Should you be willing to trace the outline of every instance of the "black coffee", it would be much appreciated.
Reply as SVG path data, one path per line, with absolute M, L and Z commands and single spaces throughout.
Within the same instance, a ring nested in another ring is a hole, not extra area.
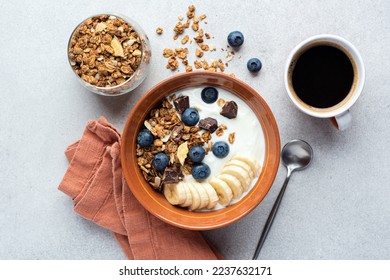
M 331 107 L 341 102 L 349 93 L 353 84 L 354 78 L 354 71 L 352 63 L 348 56 L 342 51 L 336 47 L 325 45 L 312 47 L 301 54 L 297 61 L 292 74 L 292 85 L 297 95 L 304 103 L 317 108 L 326 108 Z

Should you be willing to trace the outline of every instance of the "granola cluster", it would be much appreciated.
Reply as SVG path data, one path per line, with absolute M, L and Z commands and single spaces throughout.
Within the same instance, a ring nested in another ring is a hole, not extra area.
M 185 96 L 177 98 L 174 94 L 163 100 L 159 106 L 151 111 L 144 123 L 144 127 L 150 131 L 154 137 L 153 144 L 144 148 L 137 143 L 137 161 L 138 165 L 142 171 L 144 177 L 151 186 L 157 191 L 161 191 L 163 183 L 173 178 L 167 178 L 167 176 L 172 176 L 172 172 L 180 180 L 186 175 L 191 175 L 193 163 L 187 155 L 189 150 L 194 146 L 203 146 L 207 155 L 212 150 L 212 133 L 218 137 L 222 136 L 228 127 L 224 124 L 217 124 L 216 120 L 209 118 L 201 120 L 197 125 L 191 126 L 185 125 L 182 121 L 179 115 L 181 112 L 180 107 L 186 105 L 180 104 Z M 156 170 L 152 164 L 154 156 L 163 151 L 169 158 L 169 166 L 162 171 Z M 233 145 L 235 136 L 234 132 L 229 134 L 229 143 Z M 227 103 L 219 101 L 219 107 Z
M 183 37 L 180 41 L 182 45 L 191 45 L 195 48 L 194 53 L 196 58 L 192 63 L 188 61 L 187 55 L 189 51 L 188 47 L 165 48 L 163 52 L 163 56 L 168 59 L 166 68 L 172 70 L 179 70 L 180 62 L 184 65 L 186 73 L 193 71 L 193 67 L 196 69 L 200 69 L 217 72 L 217 71 L 224 72 L 230 60 L 232 60 L 234 56 L 234 52 L 227 49 L 221 48 L 222 51 L 226 51 L 226 60 L 225 62 L 220 58 L 216 60 L 211 60 L 207 61 L 205 57 L 205 52 L 210 52 L 218 50 L 213 44 L 206 43 L 206 41 L 212 39 L 212 36 L 208 33 L 204 32 L 200 25 L 202 23 L 207 24 L 206 18 L 208 17 L 204 14 L 197 16 L 195 12 L 196 9 L 194 5 L 190 5 L 186 13 L 187 19 L 184 23 L 184 16 L 178 16 L 179 20 L 173 28 L 174 33 L 173 40 L 177 40 L 181 36 Z M 191 29 L 196 34 L 191 39 L 189 34 L 185 34 L 187 29 Z M 159 35 L 160 33 L 156 31 Z
M 127 22 L 116 16 L 104 15 L 100 15 L 88 19 L 80 25 L 74 33 L 70 41 L 69 52 L 69 57 L 73 70 L 87 83 L 100 87 L 110 87 L 122 84 L 131 77 L 140 64 L 142 53 L 142 48 L 139 36 Z
M 144 121 L 144 125 L 153 135 L 155 139 L 152 145 L 148 147 L 142 147 L 137 143 L 137 156 L 138 164 L 141 169 L 145 179 L 157 190 L 161 190 L 164 173 L 156 170 L 152 165 L 154 155 L 160 152 L 164 152 L 170 157 L 169 165 L 181 170 L 185 175 L 191 174 L 193 164 L 187 156 L 186 152 L 193 146 L 201 146 L 208 145 L 205 149 L 207 154 L 210 150 L 212 145 L 211 141 L 211 135 L 209 131 L 200 132 L 201 128 L 197 126 L 186 126 L 181 120 L 176 110 L 169 100 L 165 99 L 157 108 L 151 111 L 148 118 Z M 170 99 L 173 100 L 175 96 L 171 96 Z

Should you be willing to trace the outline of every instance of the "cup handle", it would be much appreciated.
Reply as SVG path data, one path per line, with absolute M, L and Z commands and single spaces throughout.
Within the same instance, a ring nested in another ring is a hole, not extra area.
M 335 127 L 339 130 L 341 131 L 346 129 L 351 126 L 352 121 L 352 117 L 350 111 L 348 110 L 344 112 L 343 113 L 332 118 L 330 120 Z

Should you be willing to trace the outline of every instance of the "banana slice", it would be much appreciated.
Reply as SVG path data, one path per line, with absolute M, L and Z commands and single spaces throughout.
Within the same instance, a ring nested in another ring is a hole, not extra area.
M 221 174 L 216 177 L 226 182 L 232 191 L 233 195 L 233 198 L 236 199 L 240 198 L 244 191 L 243 186 L 242 188 L 241 183 L 236 177 L 229 174 Z
M 198 209 L 199 209 L 200 203 L 201 205 L 201 200 L 200 195 L 197 189 L 192 183 L 188 183 L 187 186 L 188 186 L 192 196 L 192 204 L 190 205 L 189 206 L 188 210 L 192 211 Z
M 245 156 L 240 155 L 236 155 L 231 159 L 239 160 L 244 162 L 250 166 L 255 176 L 255 177 L 259 176 L 260 172 L 260 166 L 257 160 L 253 158 Z
M 231 159 L 224 165 L 227 166 L 232 165 L 240 167 L 246 170 L 248 173 L 251 179 L 255 178 L 255 175 L 251 168 L 246 162 L 239 160 L 235 159 Z
M 200 196 L 200 204 L 198 208 L 198 209 L 202 209 L 207 207 L 209 203 L 209 197 L 205 189 L 206 188 L 203 188 L 201 183 L 196 182 L 191 184 L 195 187 L 198 192 Z
M 209 198 L 209 203 L 206 207 L 207 209 L 211 209 L 215 207 L 217 204 L 219 200 L 217 193 L 213 187 L 208 183 L 202 183 L 201 186 L 205 189 L 207 194 Z
M 177 205 L 181 204 L 185 201 L 187 196 L 186 194 L 186 190 L 184 187 L 182 182 L 180 182 L 176 184 L 164 184 L 163 193 L 168 202 L 173 205 Z
M 246 170 L 240 167 L 231 165 L 230 166 L 226 166 L 223 168 L 221 173 L 224 174 L 229 174 L 236 177 L 241 183 L 242 188 L 243 186 L 244 191 L 248 190 L 249 187 L 251 182 L 250 176 Z
M 233 197 L 233 195 L 232 191 L 228 185 L 227 184 L 227 183 L 220 179 L 216 177 L 214 177 L 209 181 L 210 185 L 214 188 L 217 194 L 219 199 L 219 203 L 223 205 L 228 205 L 231 201 Z
M 187 207 L 191 205 L 192 203 L 192 192 L 191 194 L 190 189 L 187 183 L 183 182 L 182 183 L 186 193 L 186 197 L 185 201 L 181 204 L 179 205 L 182 207 Z

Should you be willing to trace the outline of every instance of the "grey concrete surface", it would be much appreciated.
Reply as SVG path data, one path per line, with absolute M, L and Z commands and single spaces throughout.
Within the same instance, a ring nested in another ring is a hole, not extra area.
M 289 1 L 285 0 L 267 1 L 88 1 L 17 1 L 1 1 L 0 80 L 0 156 L 0 259 L 124 259 L 125 256 L 111 233 L 78 216 L 72 211 L 72 200 L 56 189 L 68 165 L 63 152 L 67 146 L 79 138 L 87 121 L 103 115 L 121 130 L 130 111 L 140 97 L 157 82 L 176 73 L 165 69 L 166 59 L 162 57 L 163 48 L 180 45 L 172 40 L 172 29 L 179 15 L 184 15 L 188 5 L 194 3 L 199 14 L 207 14 L 208 24 L 203 28 L 214 37 L 213 41 L 222 57 L 221 47 L 226 47 L 226 36 L 230 31 L 239 30 L 245 34 L 245 43 L 230 63 L 226 73 L 232 73 L 259 91 L 271 108 L 278 123 L 282 145 L 295 138 L 305 139 L 313 146 L 315 157 L 310 168 L 293 174 L 279 212 L 258 259 L 390 259 L 390 155 L 389 151 L 390 87 L 390 1 L 337 1 Z M 321 33 L 337 34 L 352 42 L 360 52 L 366 65 L 366 80 L 364 92 L 352 109 L 353 123 L 352 128 L 342 132 L 335 130 L 327 120 L 315 119 L 305 115 L 296 109 L 288 98 L 283 85 L 283 71 L 286 58 L 293 47 L 307 37 Z M 151 74 L 133 94 L 114 98 L 107 98 L 88 93 L 76 80 L 67 63 L 66 50 L 69 35 L 81 20 L 94 13 L 118 12 L 133 18 L 141 25 L 149 36 L 153 53 Z M 281 166 L 272 188 L 261 204 L 251 213 L 233 225 L 204 233 L 228 259 L 250 259 L 266 219 L 286 174 L 285 169 Z M 264 65 L 259 75 L 253 76 L 246 69 L 246 61 L 252 57 L 259 57 Z M 156 35 L 155 30 L 160 25 L 166 32 L 161 36 Z

